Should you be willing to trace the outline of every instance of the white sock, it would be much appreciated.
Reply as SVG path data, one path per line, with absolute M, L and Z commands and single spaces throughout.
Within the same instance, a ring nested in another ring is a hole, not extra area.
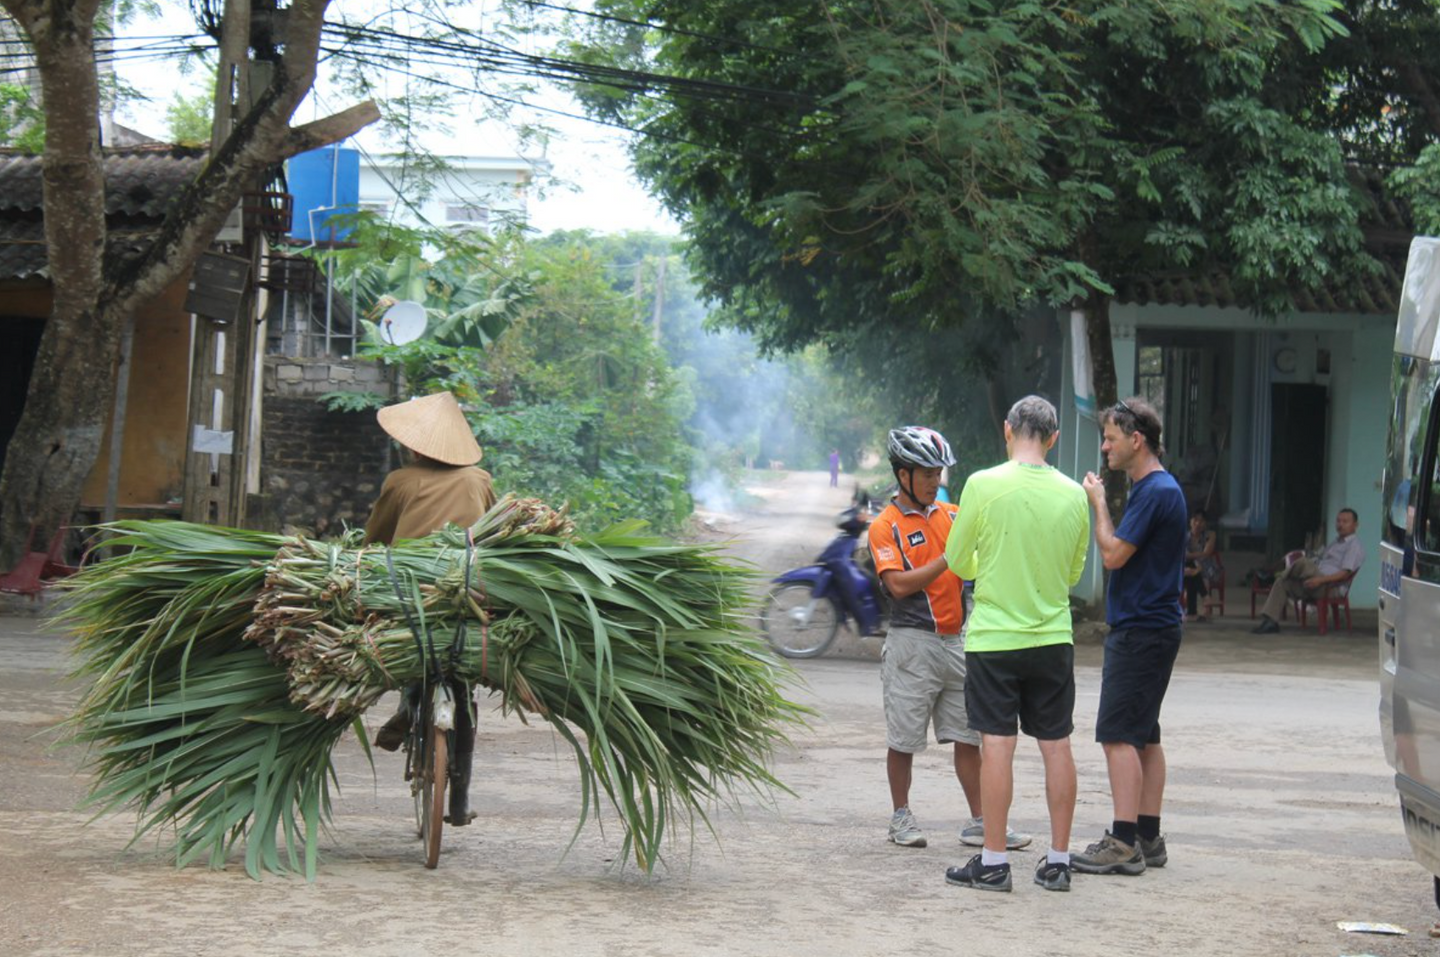
M 1005 852 L 993 852 L 986 848 L 982 848 L 981 857 L 981 862 L 985 867 L 1008 863 L 1008 854 Z
M 1070 853 L 1067 851 L 1057 851 L 1052 848 L 1047 851 L 1047 862 L 1054 864 L 1062 864 L 1069 865 L 1070 861 Z

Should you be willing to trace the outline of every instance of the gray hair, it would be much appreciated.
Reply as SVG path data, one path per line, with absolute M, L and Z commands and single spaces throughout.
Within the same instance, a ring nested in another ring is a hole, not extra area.
M 1015 436 L 1046 441 L 1058 431 L 1058 417 L 1054 404 L 1037 395 L 1029 395 L 1015 402 L 1007 414 L 1006 421 Z

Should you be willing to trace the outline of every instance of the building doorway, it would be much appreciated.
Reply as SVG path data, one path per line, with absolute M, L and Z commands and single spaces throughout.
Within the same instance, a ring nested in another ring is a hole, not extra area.
M 1323 542 L 1325 526 L 1323 488 L 1327 428 L 1328 398 L 1326 385 L 1275 383 L 1271 385 L 1272 418 L 1271 443 L 1270 505 L 1267 537 L 1272 549 L 1291 549 L 1315 544 L 1316 533 Z
M 24 406 L 39 344 L 45 323 L 44 319 L 7 317 L 0 317 L 0 471 L 3 467 L 8 445 L 18 425 Z

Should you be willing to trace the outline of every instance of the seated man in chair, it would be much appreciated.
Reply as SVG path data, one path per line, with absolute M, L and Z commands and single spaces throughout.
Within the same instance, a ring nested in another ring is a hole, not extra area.
M 1281 630 L 1278 623 L 1286 602 L 1298 599 L 1314 602 L 1325 589 L 1348 581 L 1364 562 L 1365 550 L 1357 535 L 1358 515 L 1352 508 L 1342 508 L 1336 516 L 1337 538 L 1326 547 L 1317 560 L 1307 556 L 1299 559 L 1278 575 L 1264 606 L 1259 625 L 1251 631 L 1255 634 L 1273 634 Z

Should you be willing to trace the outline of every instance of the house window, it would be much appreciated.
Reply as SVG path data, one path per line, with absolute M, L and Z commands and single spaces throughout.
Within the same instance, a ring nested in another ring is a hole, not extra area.
M 1142 346 L 1138 349 L 1137 362 L 1138 395 L 1146 399 L 1159 413 L 1163 423 L 1166 404 L 1166 385 L 1164 349 L 1158 346 Z
M 445 208 L 446 222 L 452 225 L 460 225 L 483 226 L 488 224 L 490 211 L 487 207 L 469 204 L 447 204 Z

